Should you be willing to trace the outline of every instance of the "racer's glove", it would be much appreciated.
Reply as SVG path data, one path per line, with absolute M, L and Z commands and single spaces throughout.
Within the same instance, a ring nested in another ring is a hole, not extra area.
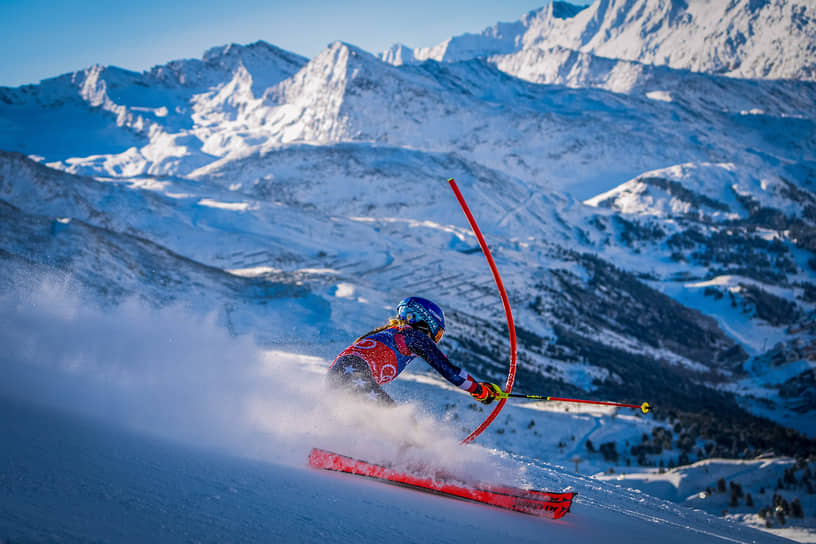
M 486 405 L 490 404 L 496 399 L 497 395 L 502 393 L 501 389 L 498 385 L 488 382 L 479 382 L 479 388 L 471 394 L 474 398 L 476 400 Z

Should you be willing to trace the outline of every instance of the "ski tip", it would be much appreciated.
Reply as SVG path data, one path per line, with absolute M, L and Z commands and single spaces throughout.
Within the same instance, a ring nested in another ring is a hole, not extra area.
M 641 404 L 641 409 L 644 414 L 648 413 L 652 408 L 652 406 L 647 402 L 643 402 L 642 406 Z

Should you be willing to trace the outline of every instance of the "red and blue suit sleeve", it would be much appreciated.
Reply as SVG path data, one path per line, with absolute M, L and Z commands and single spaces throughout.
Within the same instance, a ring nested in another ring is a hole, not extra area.
M 406 328 L 403 332 L 407 347 L 414 353 L 419 356 L 451 383 L 470 393 L 477 391 L 481 385 L 469 373 L 453 364 L 448 359 L 427 334 L 411 328 Z

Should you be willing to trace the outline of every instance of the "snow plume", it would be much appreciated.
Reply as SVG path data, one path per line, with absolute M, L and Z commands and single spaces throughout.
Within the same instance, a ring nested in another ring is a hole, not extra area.
M 70 278 L 51 276 L 37 282 L 30 280 L 16 282 L 0 296 L 0 374 L 0 395 L 15 397 L 72 412 L 78 412 L 119 425 L 186 442 L 281 463 L 303 466 L 310 447 L 318 446 L 377 461 L 398 458 L 409 464 L 434 464 L 464 476 L 477 472 L 484 478 L 488 454 L 480 448 L 458 448 L 458 439 L 410 404 L 386 409 L 328 392 L 323 382 L 328 361 L 304 355 L 264 350 L 252 338 L 231 336 L 218 322 L 217 315 L 195 315 L 187 308 L 176 306 L 155 309 L 134 298 L 114 308 L 102 308 L 87 299 Z
M 0 359 L 4 379 L 0 387 L 1 393 L 100 418 L 155 433 L 188 441 L 217 444 L 235 439 L 242 428 L 236 426 L 240 400 L 250 381 L 249 371 L 258 359 L 258 350 L 249 339 L 232 337 L 216 323 L 216 315 L 196 316 L 180 306 L 154 310 L 135 298 L 113 308 L 101 308 L 86 299 L 70 277 L 49 276 L 38 283 L 21 282 L 0 297 L 0 345 L 4 346 Z
M 277 384 L 278 394 L 256 396 L 249 401 L 249 408 L 254 426 L 276 440 L 259 442 L 264 449 L 255 453 L 262 458 L 284 453 L 276 445 L 284 441 L 290 448 L 284 458 L 286 462 L 301 463 L 310 447 L 320 447 L 378 463 L 394 463 L 403 468 L 421 472 L 426 467 L 433 471 L 442 469 L 451 474 L 467 479 L 478 474 L 480 479 L 507 479 L 506 475 L 502 475 L 489 451 L 476 447 L 462 448 L 459 443 L 460 437 L 438 424 L 437 420 L 414 404 L 406 403 L 393 407 L 386 407 L 362 400 L 358 397 L 324 389 L 322 377 L 326 369 L 322 365 L 319 379 L 315 376 L 296 386 L 285 383 Z M 291 376 L 291 361 L 297 355 L 267 353 L 266 370 L 275 376 Z

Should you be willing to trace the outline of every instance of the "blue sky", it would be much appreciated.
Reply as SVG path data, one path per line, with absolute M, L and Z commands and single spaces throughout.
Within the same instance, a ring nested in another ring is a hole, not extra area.
M 138 71 L 175 59 L 198 58 L 210 47 L 234 42 L 244 44 L 262 40 L 308 57 L 313 57 L 334 40 L 343 40 L 376 54 L 396 41 L 417 47 L 434 45 L 449 37 L 466 32 L 477 32 L 500 21 L 517 21 L 525 12 L 546 5 L 551 0 L 404 0 L 396 3 L 384 0 L 329 1 L 307 0 L 284 1 L 272 0 L 199 0 L 195 2 L 106 0 L 0 0 L 0 86 L 18 86 L 84 68 L 93 64 L 112 65 Z M 584 4 L 589 0 L 572 0 Z

